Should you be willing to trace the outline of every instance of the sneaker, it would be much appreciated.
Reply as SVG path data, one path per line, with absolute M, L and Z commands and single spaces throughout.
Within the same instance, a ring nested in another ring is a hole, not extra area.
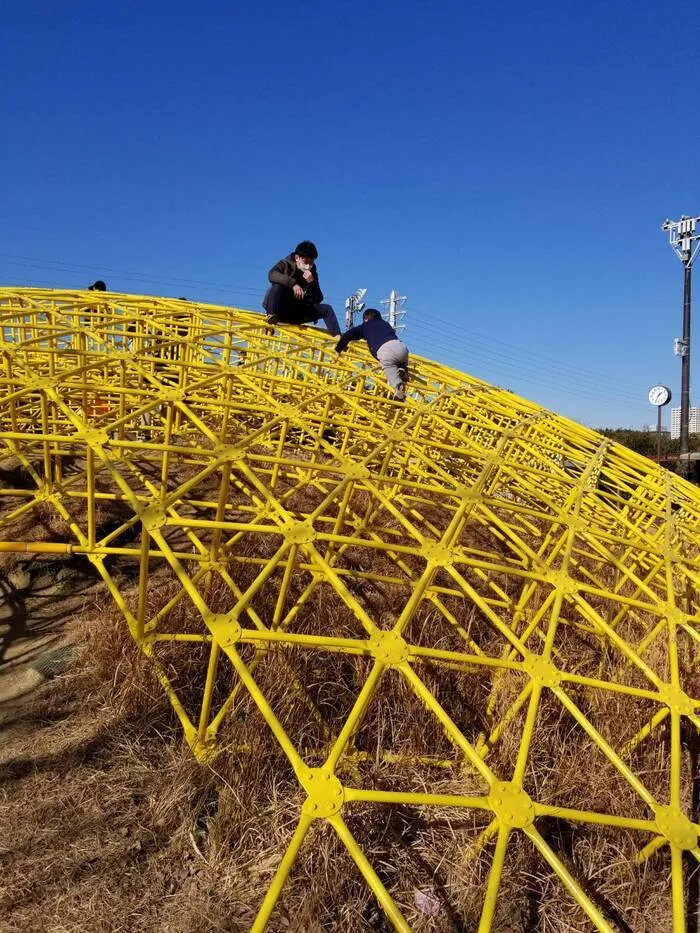
M 408 369 L 404 366 L 398 366 L 398 376 L 402 383 L 408 383 L 409 379 Z
M 271 326 L 278 324 L 279 320 L 278 315 L 274 314 L 266 314 L 266 323 Z
M 404 401 L 406 394 L 405 386 L 403 383 L 394 390 L 393 399 L 397 401 Z

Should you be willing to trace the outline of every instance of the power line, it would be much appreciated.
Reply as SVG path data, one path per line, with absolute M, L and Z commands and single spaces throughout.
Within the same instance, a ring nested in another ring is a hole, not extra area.
M 573 384 L 560 380 L 553 382 L 541 373 L 524 371 L 517 366 L 505 364 L 493 358 L 471 353 L 471 362 L 478 361 L 490 372 L 486 377 L 483 369 L 477 370 L 467 362 L 460 365 L 488 381 L 494 381 L 494 376 L 498 377 L 499 384 L 512 389 L 520 383 L 526 383 L 585 400 L 610 403 L 610 395 L 603 393 L 596 393 L 595 390 L 581 388 L 578 383 Z M 639 397 L 632 395 L 623 395 L 617 394 L 616 401 L 617 407 L 623 407 L 629 410 L 639 410 Z M 454 352 L 455 347 L 432 341 L 427 341 L 429 348 L 442 352 Z
M 566 374 L 574 372 L 588 379 L 597 381 L 603 379 L 611 383 L 619 391 L 621 380 L 606 374 L 567 364 L 535 351 L 524 351 L 513 345 L 472 330 L 460 324 L 460 332 L 469 336 L 477 343 L 492 344 L 506 349 L 510 354 L 499 354 L 515 361 L 526 359 L 529 364 L 536 367 L 531 358 L 535 357 L 546 363 L 547 372 L 554 368 Z M 167 283 L 182 285 L 197 285 L 211 291 L 221 288 L 234 292 L 260 296 L 264 291 L 264 287 L 218 282 L 174 276 L 156 276 L 146 273 L 100 266 L 104 274 L 125 275 L 135 281 L 149 282 L 154 284 Z M 43 260 L 11 254 L 0 254 L 0 259 L 8 259 L 10 264 L 25 265 L 68 273 L 82 271 L 94 272 L 95 266 L 76 263 L 69 264 L 59 260 Z M 445 326 L 446 330 L 431 324 L 431 333 L 441 332 L 450 339 L 450 346 L 460 339 L 454 332 L 454 322 L 411 307 L 406 309 L 415 313 L 414 323 L 419 329 L 422 321 L 433 321 Z M 624 382 L 635 394 L 640 388 L 632 382 Z M 339 300 L 334 296 L 327 296 L 335 303 Z M 464 345 L 473 346 L 473 343 Z
M 107 267 L 100 265 L 98 270 L 106 275 L 118 275 L 123 276 L 130 280 L 151 284 L 171 283 L 180 286 L 194 285 L 212 291 L 219 289 L 224 289 L 241 293 L 246 292 L 257 295 L 264 293 L 264 286 L 259 287 L 247 286 L 230 283 L 212 282 L 176 276 L 159 276 L 146 273 Z M 52 260 L 35 260 L 29 257 L 6 258 L 5 254 L 0 254 L 0 258 L 6 265 L 15 265 L 64 273 L 81 273 L 86 270 L 94 273 L 96 265 L 71 264 Z
M 546 363 L 548 371 L 555 368 L 567 373 L 574 372 L 588 378 L 593 378 L 597 381 L 603 379 L 611 383 L 617 390 L 621 384 L 625 384 L 636 392 L 640 391 L 640 386 L 632 382 L 626 381 L 622 382 L 616 377 L 595 371 L 582 368 L 547 356 L 536 351 L 523 351 L 511 344 L 469 329 L 460 324 L 461 333 L 470 335 L 476 343 L 483 342 L 503 347 L 514 352 L 514 358 L 525 358 L 529 361 L 534 357 Z M 447 329 L 437 328 L 431 324 L 431 333 L 438 331 L 449 337 L 451 342 L 455 339 L 454 323 L 434 315 L 410 308 L 417 316 L 414 320 L 418 322 L 422 319 L 433 321 L 446 325 Z
M 154 275 L 150 273 L 107 267 L 100 264 L 92 264 L 70 263 L 59 260 L 48 260 L 0 253 L 0 260 L 5 264 L 60 272 L 66 274 L 88 272 L 94 274 L 96 268 L 106 275 L 124 276 L 129 280 L 153 285 L 166 284 L 181 286 L 196 286 L 210 292 L 223 289 L 229 292 L 263 297 L 266 286 L 264 282 L 259 286 L 245 285 L 227 282 L 218 282 L 175 276 Z M 339 302 L 338 296 L 328 296 L 332 302 Z
M 527 356 L 515 353 L 505 353 L 476 341 L 467 341 L 459 335 L 447 334 L 439 329 L 431 326 L 430 334 L 420 335 L 422 343 L 431 345 L 454 355 L 455 352 L 462 353 L 469 359 L 481 361 L 489 365 L 499 362 L 507 364 L 510 368 L 532 373 L 539 378 L 546 379 L 555 376 L 561 381 L 570 381 L 593 389 L 600 387 L 602 391 L 607 391 L 607 387 L 600 385 L 602 377 L 597 375 L 584 375 L 584 371 L 576 370 L 572 367 L 566 367 L 552 363 L 545 365 L 532 360 Z M 616 395 L 638 401 L 643 391 L 632 383 L 624 383 L 629 387 L 626 391 L 616 380 L 606 380 L 611 382 L 610 389 L 614 386 Z
M 623 405 L 622 398 L 637 402 L 639 388 L 630 382 L 623 383 L 607 375 L 565 364 L 537 352 L 524 351 L 510 344 L 482 334 L 460 325 L 460 335 L 455 334 L 452 322 L 433 314 L 411 309 L 414 313 L 413 321 L 421 340 L 442 354 L 464 353 L 467 359 L 478 362 L 507 379 L 511 384 L 520 381 L 556 390 L 571 396 L 593 401 L 610 401 L 606 395 L 594 392 L 602 379 L 614 386 L 619 406 L 631 409 L 633 405 Z M 179 287 L 190 285 L 210 292 L 224 289 L 231 293 L 261 296 L 264 288 L 174 276 L 158 276 L 154 274 L 100 266 L 105 274 L 126 276 L 130 280 L 153 285 L 168 283 L 175 284 Z M 0 259 L 9 264 L 68 274 L 86 271 L 94 272 L 95 266 L 0 253 Z M 431 331 L 427 338 L 420 333 L 424 321 Z M 55 286 L 55 282 L 33 280 L 33 284 Z M 556 384 L 551 381 L 551 375 L 558 377 Z M 631 390 L 627 393 L 620 385 L 625 385 Z M 566 384 L 575 379 L 575 387 Z M 337 299 L 330 297 L 336 304 Z

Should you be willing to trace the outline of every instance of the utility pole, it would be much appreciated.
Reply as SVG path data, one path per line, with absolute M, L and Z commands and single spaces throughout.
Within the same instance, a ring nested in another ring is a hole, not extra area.
M 346 299 L 345 304 L 345 320 L 346 330 L 353 326 L 354 316 L 357 313 L 361 313 L 366 306 L 362 300 L 367 293 L 367 289 L 359 288 L 351 296 Z
M 680 424 L 680 464 L 683 475 L 687 476 L 689 472 L 689 419 L 690 397 L 690 346 L 691 324 L 691 271 L 693 262 L 700 248 L 700 235 L 695 232 L 700 217 L 689 217 L 684 215 L 679 221 L 666 220 L 661 228 L 669 232 L 669 242 L 683 264 L 684 270 L 683 327 L 683 337 L 675 340 L 674 352 L 681 356 L 681 401 Z
M 405 317 L 406 311 L 402 308 L 408 297 L 404 296 L 399 296 L 393 289 L 388 298 L 381 300 L 380 304 L 388 306 L 388 322 L 398 335 L 405 330 L 405 324 L 399 322 Z

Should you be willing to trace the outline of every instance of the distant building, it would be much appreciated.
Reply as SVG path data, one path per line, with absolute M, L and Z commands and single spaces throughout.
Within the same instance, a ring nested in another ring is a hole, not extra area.
M 693 434 L 700 433 L 700 407 L 689 407 L 689 434 Z M 680 419 L 681 407 L 676 407 L 671 409 L 671 429 L 670 433 L 671 439 L 676 439 L 680 438 Z

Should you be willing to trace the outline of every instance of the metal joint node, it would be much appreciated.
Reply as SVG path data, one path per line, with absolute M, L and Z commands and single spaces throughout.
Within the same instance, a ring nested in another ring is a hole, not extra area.
M 216 743 L 215 738 L 207 736 L 203 740 L 197 735 L 191 744 L 192 751 L 197 761 L 201 764 L 211 764 L 216 758 L 219 750 Z
M 672 711 L 676 711 L 680 714 L 688 716 L 693 715 L 695 711 L 695 704 L 690 696 L 678 687 L 666 683 L 660 691 L 660 698 Z
M 52 389 L 58 384 L 59 380 L 48 376 L 46 377 L 38 377 L 32 380 L 32 388 L 42 390 Z
M 291 424 L 302 426 L 304 426 L 304 422 L 296 408 L 292 405 L 282 403 L 277 406 L 276 410 L 277 416 L 286 419 Z
M 551 570 L 547 572 L 547 582 L 560 592 L 563 596 L 567 596 L 576 594 L 578 590 L 576 582 L 569 577 L 565 572 L 558 570 Z
M 369 478 L 371 474 L 369 469 L 365 466 L 357 463 L 348 462 L 343 465 L 343 471 L 346 477 L 356 480 L 365 480 Z
M 167 518 L 165 511 L 158 506 L 152 505 L 145 509 L 140 514 L 141 521 L 144 529 L 150 532 L 158 529 L 165 525 Z
M 502 824 L 512 828 L 521 829 L 529 827 L 534 821 L 536 813 L 533 801 L 523 788 L 513 782 L 507 782 L 495 781 L 491 788 L 488 798 L 489 805 Z
M 401 635 L 393 631 L 378 631 L 369 638 L 368 645 L 374 658 L 387 666 L 397 666 L 405 662 L 408 657 L 408 645 Z
M 425 558 L 428 562 L 436 566 L 447 566 L 452 564 L 455 556 L 452 549 L 438 542 L 426 542 L 421 549 L 421 556 Z
M 221 648 L 225 649 L 235 646 L 240 640 L 242 632 L 242 628 L 237 619 L 228 614 L 215 614 L 211 613 L 204 616 L 204 621 Z
M 556 686 L 560 683 L 561 675 L 555 664 L 546 658 L 540 655 L 532 654 L 525 658 L 523 665 L 524 671 L 535 681 L 543 686 L 552 687 Z
M 690 850 L 698 844 L 698 833 L 691 820 L 676 807 L 663 805 L 655 807 L 655 823 L 660 833 L 674 846 L 680 849 Z
M 668 606 L 665 615 L 668 622 L 679 626 L 685 622 L 685 615 L 681 610 L 674 606 Z
M 151 658 L 155 657 L 155 633 L 151 632 L 144 635 L 143 639 L 140 642 L 140 648 L 145 656 Z
M 169 388 L 167 389 L 162 389 L 159 393 L 160 399 L 165 402 L 172 402 L 181 401 L 185 398 L 186 394 L 184 390 L 173 388 Z
M 344 789 L 338 778 L 330 771 L 324 768 L 306 769 L 298 775 L 300 781 L 308 796 L 303 806 L 304 812 L 309 816 L 315 818 L 328 818 L 339 812 L 344 803 Z
M 200 571 L 223 573 L 228 569 L 224 561 L 215 561 L 207 559 L 200 562 L 198 566 Z
M 245 458 L 245 451 L 232 445 L 225 445 L 223 444 L 216 447 L 214 451 L 218 461 L 222 463 L 227 462 L 234 462 L 239 461 Z
M 316 538 L 316 533 L 311 523 L 307 521 L 303 522 L 291 522 L 282 527 L 282 532 L 286 541 L 291 544 L 303 545 L 311 543 Z
M 109 434 L 105 431 L 97 429 L 86 429 L 80 432 L 80 436 L 84 439 L 86 443 L 92 447 L 105 445 L 109 440 Z

